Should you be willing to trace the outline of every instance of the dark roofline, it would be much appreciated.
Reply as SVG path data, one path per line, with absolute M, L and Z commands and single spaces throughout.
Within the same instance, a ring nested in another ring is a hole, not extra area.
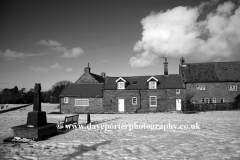
M 240 81 L 209 81 L 197 82 L 193 82 L 189 81 L 187 82 L 183 82 L 187 84 L 188 83 L 220 83 L 233 82 L 240 82 Z
M 122 76 L 116 77 L 118 76 L 111 77 L 113 76 L 107 76 L 106 79 L 109 78 L 117 78 L 121 77 L 124 78 L 122 77 L 129 78 L 142 77 L 149 77 L 147 76 L 151 77 L 154 76 L 152 77 L 157 76 L 162 76 L 166 77 L 166 75 L 143 75 L 139 76 Z M 168 74 L 167 76 L 171 75 L 169 76 L 174 75 L 182 76 L 180 75 L 176 73 L 177 74 Z
M 104 83 L 105 81 L 105 77 L 103 77 L 100 75 L 92 73 L 90 73 L 91 77 L 92 75 L 94 79 L 95 78 L 100 84 L 102 82 Z M 101 81 L 101 82 L 100 82 L 100 81 Z
M 65 87 L 65 88 L 59 96 L 60 97 L 73 97 L 90 98 L 102 98 L 103 96 L 103 90 L 102 90 L 104 85 L 99 83 L 91 84 L 80 84 L 72 83 Z M 85 89 L 90 89 L 87 91 L 85 91 Z
M 101 84 L 102 85 L 105 83 L 103 82 L 99 83 L 71 83 L 75 85 L 81 84 L 88 85 L 88 84 L 91 85 L 96 85 L 94 84 L 99 85 Z
M 98 83 L 104 83 L 105 82 L 105 78 L 100 75 L 92 73 L 88 73 L 97 81 L 98 81 Z M 81 77 L 86 73 L 84 73 L 73 83 L 76 83 L 80 78 L 81 80 Z M 102 79 L 100 80 L 104 82 L 99 82 L 99 78 Z
M 190 64 L 202 64 L 215 63 L 236 63 L 234 62 L 239 63 L 240 63 L 240 61 L 227 61 L 225 62 L 204 62 L 190 63 L 185 63 L 185 65 Z M 181 67 L 181 64 L 180 65 Z
M 59 95 L 59 97 L 60 97 L 67 87 L 70 83 L 69 81 L 67 84 Z
M 185 66 L 179 66 L 179 74 L 181 74 L 184 80 L 184 83 L 211 83 L 215 82 L 219 83 L 228 82 L 240 82 L 240 68 L 239 70 L 240 65 L 240 61 L 228 61 L 226 62 L 214 62 L 194 63 L 186 63 Z
M 79 99 L 84 98 L 103 98 L 103 96 L 96 96 L 94 97 L 90 96 L 86 96 L 74 95 L 67 95 L 63 96 L 65 95 L 61 95 L 58 97 L 78 97 Z
M 174 89 L 186 89 L 186 87 L 182 87 L 184 88 L 164 88 L 150 89 L 101 89 L 104 90 L 109 90 L 113 91 L 120 90 L 135 90 L 133 91 L 137 90 L 135 91 L 145 90 L 147 91 L 152 90 L 161 90 Z

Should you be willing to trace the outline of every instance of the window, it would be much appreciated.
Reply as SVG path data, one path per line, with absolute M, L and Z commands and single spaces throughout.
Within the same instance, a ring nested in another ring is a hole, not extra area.
M 206 90 L 206 86 L 204 85 L 200 85 L 195 87 L 197 88 L 195 89 L 200 90 Z
M 118 89 L 125 89 L 125 82 L 118 82 Z
M 232 86 L 229 85 L 228 88 L 229 92 L 230 91 L 232 90 Z
M 176 89 L 176 94 L 180 94 L 180 89 Z
M 203 97 L 202 102 L 203 104 L 205 101 Z
M 205 85 L 203 85 L 202 88 L 202 90 L 205 90 Z
M 75 99 L 75 106 L 89 106 L 89 100 L 87 99 Z
M 212 98 L 210 98 L 209 101 L 209 103 L 213 103 Z
M 237 91 L 237 85 L 229 85 L 228 88 L 229 91 Z
M 68 97 L 64 97 L 64 103 L 68 103 Z
M 224 99 L 222 97 L 221 102 L 222 103 L 224 103 Z
M 132 97 L 132 105 L 137 105 L 137 97 Z
M 150 96 L 150 106 L 157 106 L 157 96 Z
M 149 87 L 149 89 L 157 89 L 157 85 L 158 79 L 156 79 L 156 78 L 152 76 L 153 77 L 151 77 L 147 80 Z
M 209 103 L 209 99 L 207 98 L 205 98 L 205 103 Z
M 233 87 L 236 89 L 233 91 L 237 91 L 237 86 Z
M 213 103 L 216 103 L 216 98 L 213 98 Z
M 149 84 L 149 89 L 156 89 L 157 87 L 156 82 L 154 81 L 150 81 Z
M 119 77 L 116 81 L 117 85 L 117 88 L 120 89 L 125 89 L 125 86 L 126 80 L 121 77 Z

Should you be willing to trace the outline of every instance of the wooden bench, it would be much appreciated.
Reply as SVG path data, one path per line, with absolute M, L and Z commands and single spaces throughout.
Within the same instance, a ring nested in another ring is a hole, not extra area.
M 75 115 L 69 116 L 65 116 L 65 120 L 63 121 L 59 121 L 59 124 L 62 125 L 63 125 L 63 129 L 65 129 L 65 125 L 71 124 L 75 124 L 78 125 L 79 114 Z

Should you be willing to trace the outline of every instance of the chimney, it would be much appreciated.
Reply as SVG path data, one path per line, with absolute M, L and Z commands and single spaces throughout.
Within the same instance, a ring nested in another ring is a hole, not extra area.
M 101 76 L 105 78 L 106 77 L 106 73 L 104 71 L 103 73 L 102 71 Z
M 85 67 L 84 70 L 85 73 L 90 73 L 90 69 L 89 64 L 88 62 L 88 67 Z
M 182 57 L 180 60 L 180 65 L 185 65 L 185 59 Z
M 163 63 L 164 65 L 164 75 L 168 75 L 168 66 L 167 57 L 163 57 L 165 58 L 165 62 Z

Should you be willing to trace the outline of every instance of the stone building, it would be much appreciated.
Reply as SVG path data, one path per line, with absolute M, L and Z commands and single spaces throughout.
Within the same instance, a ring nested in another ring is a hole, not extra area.
M 88 64 L 88 67 L 84 68 L 84 73 L 75 83 L 69 84 L 66 86 L 60 95 L 60 112 L 63 113 L 86 113 L 90 112 L 93 113 L 97 113 L 102 112 L 102 102 L 103 96 L 102 91 L 104 86 L 105 78 L 105 74 L 104 72 L 100 75 L 95 74 L 91 73 L 91 69 Z
M 219 62 L 197 63 L 185 63 L 184 57 L 180 60 L 179 73 L 183 78 L 186 88 L 186 93 L 191 97 L 191 101 L 195 103 L 222 103 L 233 102 L 235 97 L 240 94 L 239 87 L 240 89 L 240 62 L 234 61 L 236 62 Z
M 165 57 L 164 68 L 164 75 L 135 76 L 123 77 L 106 77 L 104 72 L 100 75 L 91 73 L 89 66 L 84 69 L 84 74 L 73 84 L 67 85 L 60 95 L 61 99 L 60 106 L 62 113 L 85 113 L 89 112 L 94 113 L 123 113 L 153 111 L 158 111 L 162 112 L 167 111 L 175 111 L 182 110 L 182 102 L 186 100 L 188 96 L 193 103 L 220 103 L 233 102 L 235 97 L 240 94 L 239 90 L 240 84 L 240 62 L 220 62 L 198 63 L 185 63 L 184 58 L 181 58 L 179 68 L 179 74 L 168 74 L 168 65 L 167 60 Z
M 139 112 L 144 111 L 142 112 L 151 111 L 172 111 L 181 110 L 181 101 L 184 97 L 184 92 L 185 86 L 183 80 L 181 76 L 177 74 L 168 74 L 168 65 L 167 58 L 165 58 L 164 67 L 164 75 L 139 76 L 127 77 L 107 77 L 105 82 L 105 86 L 103 92 L 103 112 Z
M 146 111 L 172 111 L 181 110 L 181 99 L 183 99 L 184 93 L 184 84 L 182 78 L 177 74 L 173 74 L 169 75 L 160 75 L 146 76 L 124 77 L 107 77 L 106 79 L 105 86 L 103 92 L 103 112 L 132 112 L 139 111 L 137 112 Z

